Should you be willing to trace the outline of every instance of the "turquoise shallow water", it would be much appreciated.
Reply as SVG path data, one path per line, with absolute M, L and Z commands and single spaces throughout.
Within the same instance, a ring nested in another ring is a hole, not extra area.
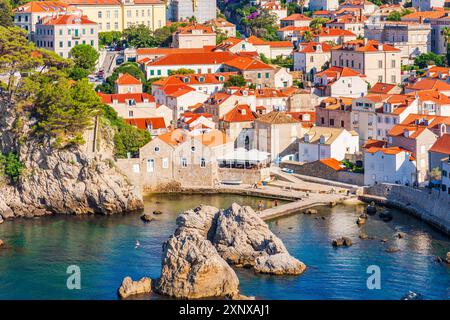
M 386 223 L 375 217 L 370 217 L 364 228 L 367 234 L 377 239 L 363 241 L 358 239 L 360 230 L 355 221 L 363 207 L 358 206 L 319 207 L 319 214 L 315 216 L 299 214 L 269 222 L 271 230 L 281 238 L 292 255 L 304 262 L 309 267 L 303 276 L 295 277 L 258 275 L 249 270 L 237 269 L 242 293 L 268 299 L 399 299 L 410 290 L 421 293 L 426 299 L 450 299 L 450 267 L 433 261 L 435 256 L 444 256 L 450 249 L 450 239 L 409 215 L 394 210 L 394 221 Z M 183 210 L 203 203 L 225 208 L 234 202 L 256 207 L 259 199 L 232 195 L 161 195 L 147 198 L 145 212 L 160 209 L 163 213 L 150 223 L 144 224 L 137 214 L 106 217 L 100 216 L 76 217 L 57 216 L 27 220 L 21 219 L 0 225 L 0 236 L 9 246 L 5 249 L 0 250 L 0 299 L 116 299 L 116 290 L 125 275 L 137 278 L 144 276 L 157 277 L 160 271 L 161 245 L 173 231 L 177 214 Z M 78 265 L 81 269 L 81 290 L 68 290 L 66 286 L 67 275 L 66 270 L 69 265 Z M 369 265 L 379 265 L 381 272 L 381 290 L 368 290 L 366 284 L 367 275 L 366 270 Z M 331 240 L 342 235 L 351 237 L 354 243 L 352 247 L 335 249 L 331 245 Z M 395 253 L 386 253 L 385 249 L 391 245 L 397 245 L 402 251 Z M 400 230 L 407 233 L 406 239 L 394 239 L 394 233 Z M 271 206 L 273 201 L 264 199 L 266 206 Z M 140 241 L 141 247 L 135 249 L 136 240 Z M 379 242 L 383 238 L 388 238 L 388 243 Z M 141 297 L 150 300 L 155 296 Z

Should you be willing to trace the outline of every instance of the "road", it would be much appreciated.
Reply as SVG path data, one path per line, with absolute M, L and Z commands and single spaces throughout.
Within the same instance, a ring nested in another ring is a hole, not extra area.
M 116 59 L 119 55 L 119 53 L 117 52 L 107 52 L 103 61 L 102 66 L 101 64 L 101 69 L 103 69 L 105 73 L 104 77 L 106 78 L 110 76 L 113 72 L 115 67 L 116 67 L 116 62 L 115 64 Z

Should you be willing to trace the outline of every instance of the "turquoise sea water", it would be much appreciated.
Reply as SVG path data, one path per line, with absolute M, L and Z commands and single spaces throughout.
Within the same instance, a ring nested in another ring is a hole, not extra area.
M 363 206 L 337 206 L 333 208 L 319 207 L 319 214 L 313 216 L 298 214 L 269 222 L 271 230 L 281 238 L 292 255 L 304 262 L 309 267 L 302 276 L 272 276 L 255 274 L 248 269 L 236 269 L 243 293 L 267 299 L 399 299 L 410 290 L 420 293 L 427 299 L 450 299 L 450 266 L 435 262 L 434 256 L 444 256 L 450 249 L 450 238 L 434 230 L 424 223 L 402 212 L 394 211 L 394 221 L 387 223 L 371 216 L 364 227 L 366 233 L 376 239 L 363 241 L 358 238 L 360 229 L 355 222 Z M 144 276 L 158 277 L 160 270 L 161 245 L 173 231 L 177 214 L 185 209 L 195 207 L 202 203 L 224 208 L 235 202 L 257 207 L 258 198 L 229 195 L 161 195 L 147 198 L 145 211 L 161 210 L 164 214 L 156 216 L 156 220 L 146 224 L 141 221 L 138 214 L 105 217 L 101 216 L 57 216 L 26 220 L 22 219 L 0 224 L 0 236 L 7 244 L 7 249 L 0 249 L 0 299 L 117 299 L 116 291 L 123 278 L 128 275 L 137 278 Z M 81 290 L 68 290 L 66 284 L 67 277 L 66 270 L 69 265 L 78 265 L 81 270 Z M 381 271 L 381 290 L 369 290 L 366 285 L 367 269 L 371 265 L 378 265 Z M 350 236 L 354 243 L 350 248 L 333 248 L 330 240 L 342 236 Z M 397 245 L 402 251 L 395 253 L 388 253 L 384 250 L 391 245 Z M 393 236 L 399 230 L 407 233 L 406 239 L 397 239 Z M 140 240 L 141 246 L 135 250 L 135 241 Z M 272 206 L 273 200 L 264 200 L 267 206 Z M 154 296 L 143 296 L 144 300 L 158 298 Z M 382 238 L 388 239 L 388 243 L 381 243 Z

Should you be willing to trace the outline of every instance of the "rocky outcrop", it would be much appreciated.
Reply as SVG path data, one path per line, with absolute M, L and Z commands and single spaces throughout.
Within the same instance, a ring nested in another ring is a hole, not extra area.
M 257 258 L 267 256 L 282 254 L 290 255 L 281 240 L 271 232 L 266 223 L 255 213 L 251 207 L 242 207 L 234 203 L 230 208 L 217 215 L 216 222 L 215 231 L 210 239 L 217 249 L 218 253 L 228 262 L 237 266 L 247 267 L 251 267 L 255 266 Z M 278 263 L 287 262 L 287 259 L 279 260 Z
M 137 281 L 133 281 L 131 277 L 125 277 L 119 289 L 118 288 L 118 293 L 119 297 L 124 299 L 132 295 L 145 294 L 151 293 L 151 288 L 152 282 L 150 278 L 144 277 Z
M 17 153 L 25 168 L 18 180 L 12 184 L 4 177 L 0 201 L 0 215 L 5 219 L 24 216 L 29 217 L 56 213 L 71 214 L 84 214 L 91 213 L 110 214 L 127 212 L 143 208 L 142 196 L 137 188 L 129 183 L 126 177 L 117 170 L 112 159 L 112 129 L 104 125 L 103 130 L 98 129 L 95 134 L 93 129 L 88 130 L 84 133 L 86 144 L 58 149 L 52 147 L 52 140 L 37 136 L 32 132 L 33 120 L 26 120 L 20 130 L 13 125 L 21 115 L 15 114 L 16 106 L 12 105 L 7 105 L 0 100 L 0 111 L 2 115 L 0 122 L 0 151 L 4 153 L 13 152 Z
M 332 241 L 332 245 L 335 247 L 345 246 L 348 247 L 353 245 L 351 244 L 353 244 L 351 239 L 347 237 L 343 237 L 336 239 Z
M 154 218 L 149 214 L 142 214 L 144 215 L 140 215 L 142 216 L 140 217 L 142 221 L 146 222 L 150 222 L 154 220 Z
M 158 293 L 179 298 L 186 298 L 227 297 L 233 299 L 243 299 L 249 298 L 239 294 L 239 281 L 234 271 L 227 263 L 239 266 L 253 267 L 256 272 L 280 275 L 297 275 L 303 273 L 306 267 L 303 263 L 290 255 L 280 239 L 271 232 L 268 227 L 250 207 L 242 207 L 234 203 L 229 209 L 223 211 L 211 206 L 201 206 L 195 209 L 187 211 L 179 215 L 176 222 L 177 227 L 174 233 L 163 245 L 163 252 L 161 277 L 157 282 L 156 289 Z
M 219 255 L 210 241 L 209 241 L 197 231 L 191 229 L 190 231 L 185 230 L 171 236 L 163 245 L 163 252 L 161 278 L 159 280 L 157 286 L 157 291 L 162 294 L 178 298 L 189 299 L 197 298 L 231 296 L 238 294 L 239 281 L 233 269 Z
M 306 269 L 306 267 L 303 263 L 291 256 L 287 253 L 280 253 L 273 255 L 267 255 L 260 257 L 256 258 L 255 269 L 256 271 L 262 273 L 280 275 L 298 275 L 303 273 Z

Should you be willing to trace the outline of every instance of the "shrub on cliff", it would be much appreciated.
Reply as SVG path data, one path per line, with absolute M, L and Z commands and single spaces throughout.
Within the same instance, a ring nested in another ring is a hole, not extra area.
M 53 146 L 58 148 L 73 145 L 84 144 L 83 132 L 87 129 L 92 127 L 93 117 L 99 113 L 101 105 L 100 99 L 87 79 L 83 79 L 78 81 L 72 81 L 62 78 L 55 82 L 51 82 L 43 83 L 38 91 L 35 102 L 35 115 L 38 121 L 35 127 L 35 132 L 48 137 L 54 138 Z
M 16 182 L 22 173 L 25 168 L 24 164 L 21 162 L 17 154 L 12 152 L 10 152 L 6 154 L 0 154 L 0 171 L 4 176 L 8 177 L 11 182 Z
M 102 110 L 103 117 L 108 120 L 110 125 L 115 129 L 114 142 L 114 153 L 117 158 L 126 158 L 128 153 L 134 154 L 134 153 L 138 152 L 140 148 L 146 144 L 151 140 L 151 136 L 148 131 L 139 129 L 126 123 L 117 113 L 113 108 L 108 105 L 103 105 Z

